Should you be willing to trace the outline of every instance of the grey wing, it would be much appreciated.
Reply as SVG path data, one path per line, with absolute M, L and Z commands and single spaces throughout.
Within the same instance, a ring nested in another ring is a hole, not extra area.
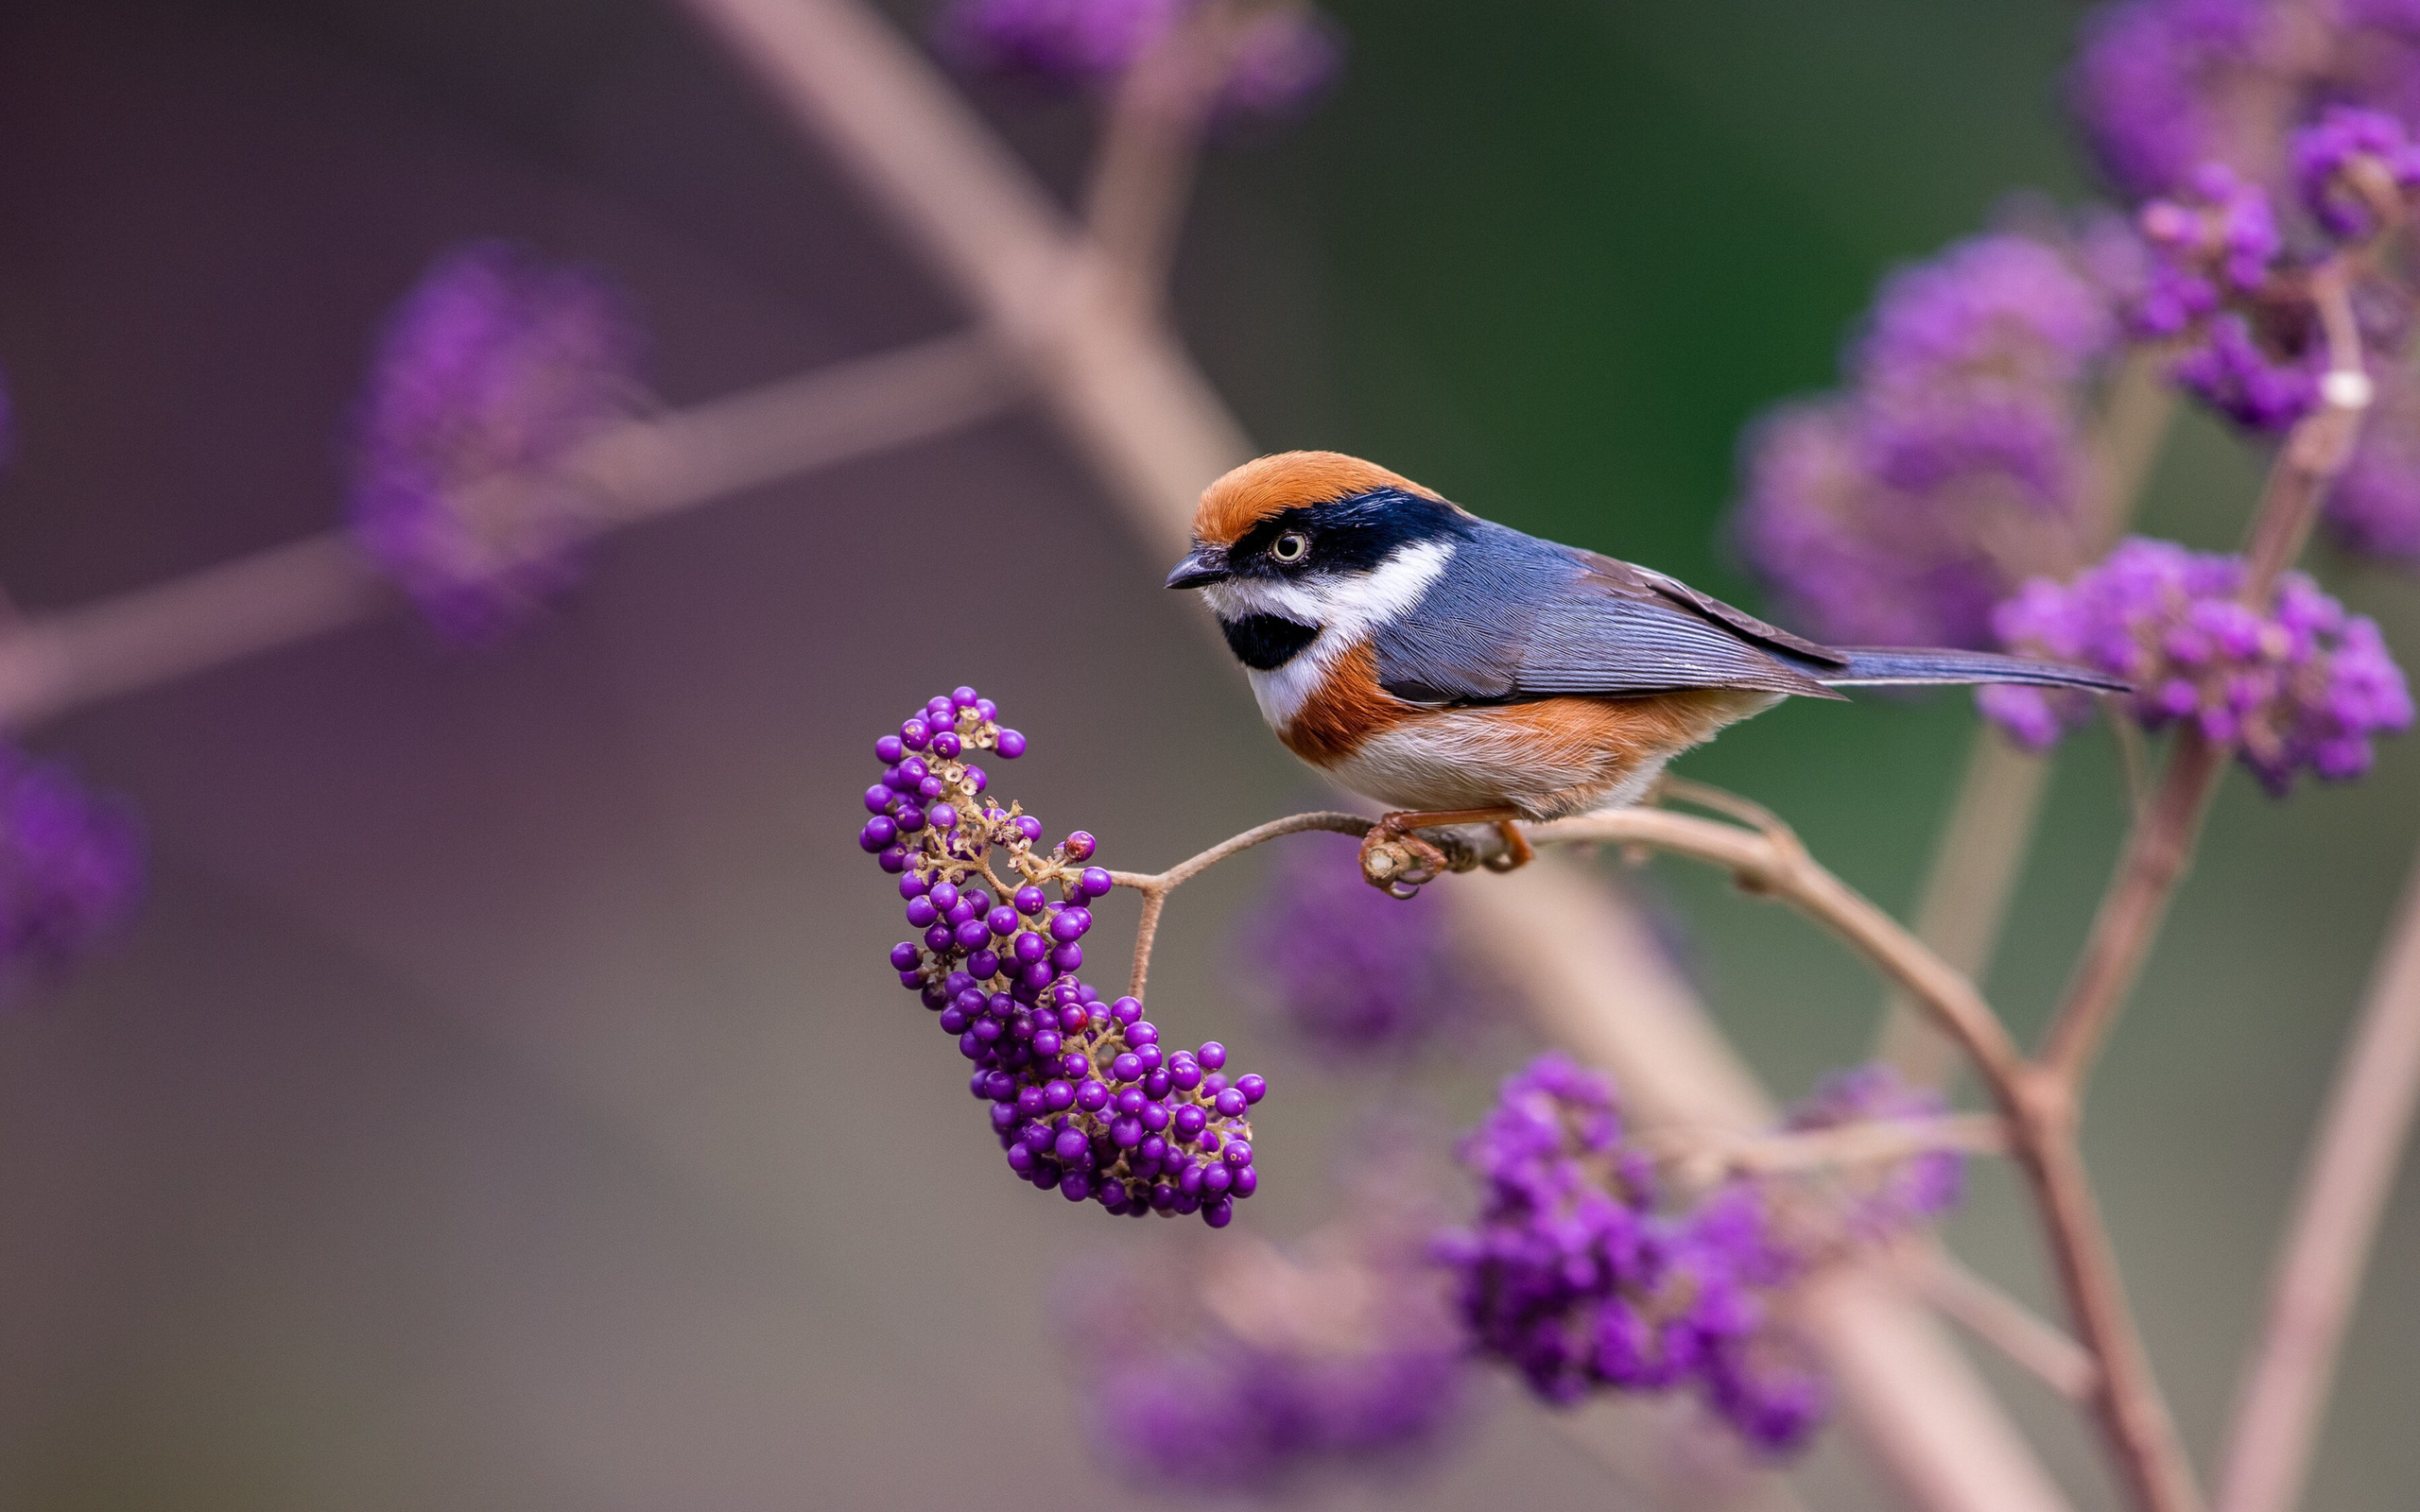
M 1714 687 L 1758 689 L 1813 696 L 1840 697 L 1805 672 L 1791 667 L 1723 626 L 1656 601 L 1614 597 L 1577 596 L 1548 608 L 1534 624 L 1514 678 L 1522 693 L 1530 696 L 1578 694 L 1624 695 Z
M 1380 685 L 1394 696 L 1424 704 L 1504 703 L 1567 695 L 1624 696 L 1708 687 L 1750 688 L 1837 698 L 1811 677 L 1662 589 L 1643 571 L 1507 532 L 1490 532 L 1473 542 L 1415 609 L 1375 636 Z M 1825 648 L 1814 647 L 1830 665 L 1838 662 Z

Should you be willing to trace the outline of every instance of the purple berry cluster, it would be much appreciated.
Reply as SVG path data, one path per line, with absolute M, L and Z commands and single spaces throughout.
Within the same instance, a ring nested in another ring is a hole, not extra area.
M 1744 554 L 1798 625 L 1820 636 L 1847 643 L 1988 644 L 1990 608 L 2025 577 L 2072 560 L 2079 503 L 2088 477 L 2081 418 L 2084 386 L 2119 335 L 2094 252 L 2100 228 L 2084 235 L 1994 233 L 1968 240 L 1888 279 L 1848 364 L 1853 387 L 1836 396 L 1782 407 L 1752 429 L 1744 449 L 1737 531 Z
M 631 416 L 642 393 L 636 375 L 641 343 L 617 292 L 591 272 L 544 266 L 511 246 L 489 242 L 460 248 L 441 257 L 389 319 L 358 413 L 349 507 L 352 532 L 365 552 L 402 587 L 441 634 L 469 643 L 489 640 L 522 622 L 578 578 L 579 545 L 591 532 L 592 502 L 559 465 L 576 446 Z
M 1569 1405 L 1599 1388 L 1654 1392 L 1688 1385 L 1750 1444 L 1777 1452 L 1802 1446 L 1825 1415 L 1827 1383 L 1787 1318 L 1791 1286 L 1857 1244 L 1874 1243 L 1940 1216 L 1961 1194 L 1962 1161 L 1954 1152 L 1926 1153 L 1825 1177 L 1732 1177 L 1685 1209 L 1663 1209 L 1654 1160 L 1625 1131 L 1610 1080 L 1552 1053 L 1505 1081 L 1497 1105 L 1462 1145 L 1463 1161 L 1483 1183 L 1478 1224 L 1439 1237 L 1435 1252 L 1456 1273 L 1458 1304 L 1480 1351 L 1512 1364 L 1541 1398 Z M 1832 1079 L 1789 1118 L 1792 1132 L 1937 1115 L 1941 1103 L 1906 1090 L 1887 1070 L 1869 1069 Z
M 1289 844 L 1274 859 L 1264 892 L 1238 926 L 1235 956 L 1249 986 L 1309 1048 L 1336 1064 L 1414 1055 L 1431 1042 L 1475 1026 L 1495 988 L 1456 942 L 1441 902 L 1425 894 L 1399 902 L 1365 885 L 1341 838 L 1311 834 Z
M 1324 1471 L 1387 1469 L 1438 1449 L 1470 1406 L 1468 1354 L 1440 1275 L 1425 1252 L 1436 1218 L 1422 1186 L 1358 1180 L 1320 1229 L 1282 1247 L 1253 1239 L 1211 1247 L 1170 1247 L 1136 1257 L 1106 1277 L 1091 1265 L 1068 1287 L 1062 1310 L 1064 1342 L 1097 1442 L 1111 1464 L 1144 1488 L 1281 1497 Z
M 866 791 L 859 844 L 897 881 L 908 922 L 923 934 L 891 947 L 890 964 L 974 1065 L 971 1092 L 991 1104 L 991 1124 L 1017 1177 L 1077 1202 L 1091 1196 L 1114 1214 L 1198 1213 L 1214 1228 L 1231 1222 L 1234 1199 L 1252 1196 L 1257 1186 L 1247 1112 L 1268 1091 L 1261 1075 L 1228 1076 L 1223 1045 L 1169 1051 L 1133 996 L 1107 1002 L 1078 977 L 1093 919 L 1089 904 L 1112 890 L 1112 874 L 1091 863 L 1098 843 L 1080 830 L 1046 850 L 1042 822 L 988 794 L 989 775 L 970 759 L 978 750 L 1013 760 L 1028 748 L 1022 733 L 999 726 L 994 703 L 963 687 L 935 697 L 874 745 L 883 779 Z
M 1096 86 L 1121 74 L 1185 24 L 1201 0 L 953 0 L 936 22 L 937 42 L 943 54 L 969 70 L 1063 87 Z M 1300 113 L 1325 91 L 1340 70 L 1343 52 L 1335 24 L 1306 8 L 1274 7 L 1250 21 L 1236 42 L 1215 108 L 1220 117 L 1287 118 Z
M 2283 795 L 2302 766 L 2326 781 L 2347 781 L 2368 770 L 2376 734 L 2401 732 L 2413 723 L 2413 700 L 2373 620 L 2352 615 L 2300 573 L 2283 576 L 2273 609 L 2264 614 L 2240 601 L 2244 566 L 2239 558 L 2196 554 L 2173 543 L 2135 539 L 2066 585 L 2037 578 L 1999 610 L 1995 624 L 2011 649 L 2100 668 L 2131 679 L 2137 691 L 2127 701 L 2132 716 L 2151 730 L 2190 719 L 2211 741 L 2235 747 L 2242 763 L 2273 793 Z M 2091 714 L 2089 700 L 2005 686 L 1980 691 L 1982 711 L 2022 744 L 2041 749 Z
M 85 789 L 62 765 L 32 759 L 13 747 L 0 746 L 0 995 L 58 975 L 130 916 L 143 891 L 144 849 L 132 814 L 123 803 Z

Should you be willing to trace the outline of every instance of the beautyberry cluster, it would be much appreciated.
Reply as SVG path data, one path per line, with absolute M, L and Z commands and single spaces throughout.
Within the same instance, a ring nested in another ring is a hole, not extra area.
M 2118 334 L 2093 256 L 2102 227 L 2078 236 L 2054 226 L 2040 235 L 2005 231 L 1962 242 L 1888 279 L 1848 364 L 1851 387 L 1824 399 L 1783 406 L 1752 430 L 1742 452 L 1743 490 L 1737 526 L 1744 553 L 1796 623 L 1821 637 L 1854 643 L 1985 645 L 1990 608 L 2027 576 L 2072 561 L 2089 469 L 2082 433 L 2083 387 Z
M 0 999 L 34 982 L 55 977 L 131 914 L 143 889 L 144 848 L 133 816 L 122 803 L 91 792 L 58 764 L 38 761 L 11 747 L 0 746 Z
M 1799 1180 L 1733 1177 L 1689 1208 L 1664 1210 L 1653 1159 L 1625 1131 L 1610 1080 L 1550 1054 L 1505 1081 L 1496 1107 L 1463 1144 L 1463 1160 L 1484 1187 L 1477 1225 L 1440 1236 L 1435 1251 L 1455 1271 L 1460 1309 L 1480 1350 L 1513 1365 L 1541 1398 L 1569 1405 L 1597 1389 L 1660 1391 L 1687 1385 L 1752 1445 L 1780 1452 L 1802 1445 L 1825 1416 L 1826 1382 L 1786 1318 L 1788 1288 L 1838 1251 L 1937 1215 L 1957 1194 L 1957 1181 L 1935 1167 L 1873 1177 L 1844 1201 Z M 1863 1119 L 1936 1111 L 1872 1073 L 1829 1086 L 1791 1125 L 1803 1130 Z
M 2302 766 L 2325 780 L 2346 781 L 2368 770 L 2375 734 L 2401 732 L 2413 723 L 2413 700 L 2373 620 L 2352 615 L 2299 572 L 2284 575 L 2273 609 L 2264 613 L 2240 601 L 2244 565 L 2239 558 L 2195 554 L 2174 543 L 2135 539 L 2066 585 L 2037 578 L 1997 611 L 1996 625 L 2009 648 L 2103 669 L 2134 682 L 2128 712 L 2149 730 L 2189 719 L 2213 742 L 2235 747 L 2242 763 L 2273 793 L 2283 795 Z M 2002 685 L 1980 691 L 1981 709 L 2024 745 L 2044 748 L 2092 713 L 2089 699 Z
M 874 745 L 883 779 L 866 791 L 859 842 L 897 882 L 908 922 L 924 933 L 890 949 L 890 965 L 975 1066 L 969 1090 L 991 1106 L 991 1124 L 1017 1177 L 1077 1202 L 1091 1196 L 1114 1214 L 1198 1213 L 1214 1228 L 1231 1222 L 1233 1201 L 1257 1190 L 1248 1111 L 1267 1091 L 1259 1074 L 1227 1075 L 1225 1048 L 1213 1040 L 1192 1052 L 1166 1049 L 1133 996 L 1108 1002 L 1077 976 L 1093 917 L 1088 904 L 1112 890 L 1112 874 L 1091 863 L 1098 842 L 1080 830 L 1046 850 L 1041 821 L 988 794 L 989 775 L 970 759 L 980 750 L 1013 760 L 1028 749 L 1022 733 L 1000 726 L 994 702 L 965 686 L 935 697 Z
M 640 339 L 616 290 L 583 269 L 546 266 L 511 246 L 490 242 L 461 248 L 441 258 L 393 315 L 379 348 L 357 420 L 350 508 L 352 533 L 370 557 L 403 588 L 440 633 L 461 641 L 488 641 L 523 621 L 579 578 L 580 546 L 592 530 L 593 500 L 560 466 L 577 445 L 632 415 L 642 394 L 637 373 Z

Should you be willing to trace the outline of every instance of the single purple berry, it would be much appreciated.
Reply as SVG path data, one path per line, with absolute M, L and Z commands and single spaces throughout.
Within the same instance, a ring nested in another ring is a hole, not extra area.
M 1016 730 L 1004 729 L 998 731 L 994 747 L 1003 759 L 1012 760 L 1022 756 L 1027 748 L 1026 737 Z

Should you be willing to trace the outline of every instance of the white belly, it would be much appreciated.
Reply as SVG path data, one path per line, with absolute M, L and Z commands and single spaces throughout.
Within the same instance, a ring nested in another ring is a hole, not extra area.
M 1348 757 L 1328 768 L 1329 775 L 1348 787 L 1392 808 L 1437 811 L 1510 806 L 1539 819 L 1636 801 L 1661 771 L 1667 759 L 1615 751 L 1548 747 L 1483 711 L 1428 715 L 1367 740 Z

